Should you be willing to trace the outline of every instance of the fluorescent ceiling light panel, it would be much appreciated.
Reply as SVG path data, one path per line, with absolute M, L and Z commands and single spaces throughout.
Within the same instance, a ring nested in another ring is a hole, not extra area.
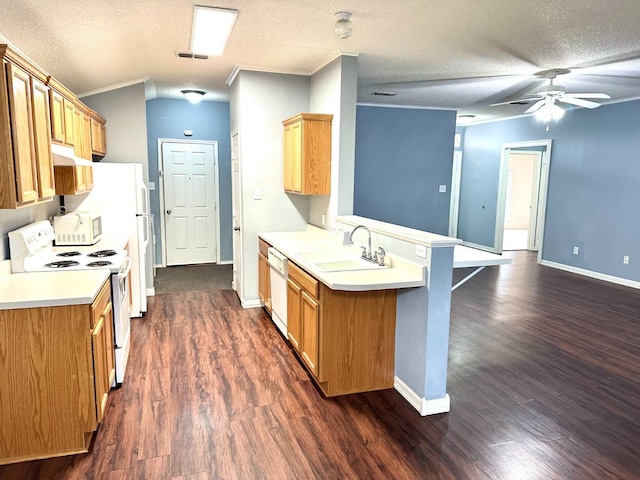
M 222 55 L 238 14 L 237 10 L 200 6 L 194 6 L 194 17 L 191 44 L 191 53 L 198 54 Z

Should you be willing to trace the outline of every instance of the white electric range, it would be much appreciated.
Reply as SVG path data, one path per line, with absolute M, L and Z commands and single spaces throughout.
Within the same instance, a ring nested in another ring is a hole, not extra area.
M 109 269 L 111 277 L 111 295 L 113 310 L 115 352 L 116 387 L 123 383 L 130 347 L 129 287 L 128 278 L 131 267 L 131 261 L 125 250 L 94 249 L 84 246 L 80 248 L 72 246 L 54 247 L 53 242 L 55 238 L 54 230 L 50 222 L 45 220 L 30 224 L 9 233 L 11 267 L 13 273 L 74 271 L 100 268 Z

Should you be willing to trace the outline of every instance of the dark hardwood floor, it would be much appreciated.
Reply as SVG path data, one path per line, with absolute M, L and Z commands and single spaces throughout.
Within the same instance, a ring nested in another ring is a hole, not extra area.
M 0 479 L 391 479 L 640 479 L 640 350 L 640 291 L 536 265 L 534 253 L 514 252 L 512 265 L 488 268 L 453 293 L 448 388 L 452 404 L 450 413 L 422 418 L 395 390 L 324 399 L 262 309 L 242 310 L 231 290 L 160 295 L 152 299 L 146 319 L 133 321 L 133 347 L 125 386 L 110 394 L 110 404 L 91 453 L 0 467 Z

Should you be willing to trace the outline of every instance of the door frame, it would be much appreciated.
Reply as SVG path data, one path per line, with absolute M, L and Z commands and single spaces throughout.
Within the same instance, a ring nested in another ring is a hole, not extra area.
M 552 141 L 550 138 L 545 140 L 539 140 L 508 143 L 502 144 L 501 149 L 499 173 L 498 193 L 494 239 L 494 253 L 502 254 L 508 177 L 509 155 L 512 149 L 524 150 L 534 147 L 545 147 L 541 157 L 541 161 L 536 167 L 537 178 L 539 181 L 537 209 L 538 209 L 536 230 L 538 240 L 537 244 L 538 250 L 537 263 L 541 263 L 544 237 L 544 229 L 546 218 L 546 212 L 551 155 Z
M 220 216 L 219 193 L 219 178 L 218 141 L 200 140 L 189 140 L 169 138 L 157 138 L 158 154 L 158 187 L 161 236 L 162 245 L 161 254 L 161 267 L 167 267 L 166 239 L 165 210 L 164 181 L 163 168 L 162 143 L 173 143 L 194 144 L 213 145 L 214 155 L 214 200 L 216 205 L 214 217 L 216 233 L 216 264 L 220 264 Z
M 448 235 L 451 237 L 457 237 L 459 206 L 461 180 L 462 160 L 463 156 L 461 150 L 456 150 L 453 155 L 452 172 L 452 177 L 450 191 L 450 203 L 449 224 Z
M 242 304 L 244 303 L 243 292 L 243 281 L 244 275 L 242 271 L 243 263 L 243 224 L 242 220 L 243 208 L 242 181 L 242 176 L 241 147 L 239 140 L 239 128 L 234 128 L 230 134 L 231 164 L 231 172 L 232 176 L 231 180 L 232 198 L 232 252 L 234 249 L 235 237 L 233 212 L 239 212 L 239 224 L 240 229 L 239 240 L 239 250 L 238 254 L 239 258 L 236 258 L 235 251 L 233 257 L 233 267 L 234 271 L 240 270 L 240 285 L 236 285 L 236 276 L 234 275 L 232 279 L 232 288 L 238 296 Z M 235 184 L 233 177 L 233 137 L 238 136 L 237 151 L 238 171 L 240 191 L 238 195 L 239 204 L 236 211 L 235 199 L 236 197 Z

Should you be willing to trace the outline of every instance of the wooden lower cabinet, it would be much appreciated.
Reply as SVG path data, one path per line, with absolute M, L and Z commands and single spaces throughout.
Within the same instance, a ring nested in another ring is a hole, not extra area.
M 288 339 L 325 395 L 330 396 L 392 388 L 394 383 L 395 339 L 395 330 L 397 290 L 386 290 L 358 292 L 333 290 L 318 281 L 295 264 L 289 260 L 287 292 Z
M 0 464 L 87 452 L 93 435 L 103 417 L 107 402 L 107 394 L 114 374 L 113 325 L 109 281 L 107 281 L 92 304 L 5 310 L 0 310 L 0 430 Z

